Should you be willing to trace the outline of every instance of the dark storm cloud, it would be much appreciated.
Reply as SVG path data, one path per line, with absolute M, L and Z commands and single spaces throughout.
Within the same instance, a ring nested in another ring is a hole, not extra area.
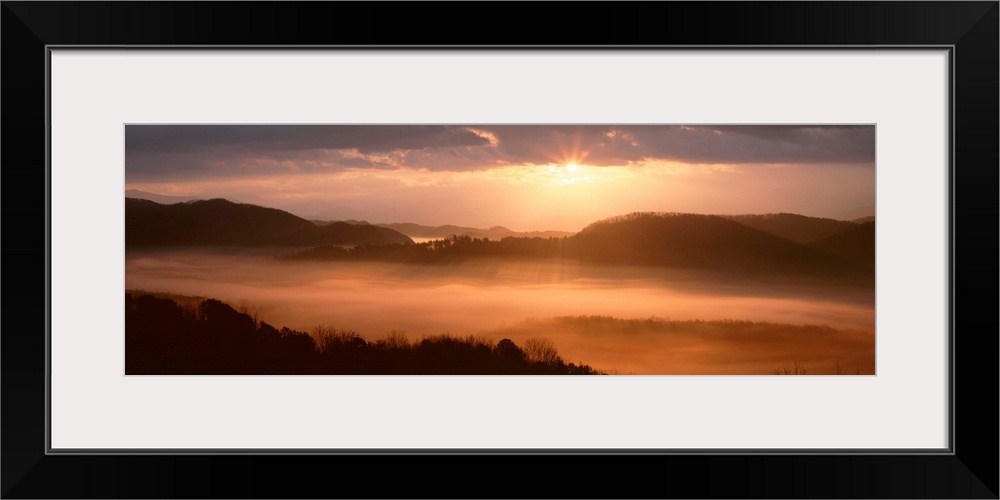
M 128 125 L 125 131 L 126 181 L 172 178 L 182 179 L 255 175 L 288 171 L 313 172 L 363 168 L 393 168 L 404 167 L 454 171 L 483 169 L 506 164 L 546 164 L 572 162 L 595 166 L 626 165 L 651 159 L 704 164 L 792 164 L 875 163 L 875 126 L 774 125 L 695 125 L 691 126 L 635 125 L 188 125 Z

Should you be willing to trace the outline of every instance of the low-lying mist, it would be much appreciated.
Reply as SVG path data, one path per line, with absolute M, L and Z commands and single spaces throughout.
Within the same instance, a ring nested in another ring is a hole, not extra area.
M 128 251 L 126 257 L 126 289 L 216 298 L 242 309 L 275 326 L 311 332 L 319 325 L 354 331 L 371 340 L 402 329 L 412 339 L 444 333 L 459 335 L 481 334 L 518 341 L 532 337 L 553 339 L 563 359 L 626 373 L 768 373 L 799 362 L 811 373 L 832 373 L 837 362 L 848 373 L 874 373 L 874 290 L 825 287 L 802 282 L 759 276 L 722 276 L 705 273 L 629 267 L 599 268 L 567 260 L 523 261 L 475 260 L 453 265 L 416 265 L 346 262 L 292 262 L 269 259 L 267 250 L 236 254 L 232 251 Z M 627 323 L 570 321 L 554 317 L 596 316 L 629 319 L 664 318 L 674 322 L 654 322 L 637 333 L 619 331 Z M 787 324 L 772 327 L 692 324 L 684 329 L 676 326 L 690 320 L 733 320 Z M 837 330 L 795 328 L 788 325 L 824 325 Z
M 572 362 L 582 355 L 592 365 L 625 374 L 772 374 L 786 371 L 802 374 L 875 374 L 875 335 L 869 331 L 836 329 L 824 326 L 740 321 L 689 321 L 665 320 L 660 318 L 622 319 L 603 316 L 578 316 L 529 320 L 494 331 L 493 335 L 511 339 L 518 344 L 543 332 L 558 346 L 561 354 Z

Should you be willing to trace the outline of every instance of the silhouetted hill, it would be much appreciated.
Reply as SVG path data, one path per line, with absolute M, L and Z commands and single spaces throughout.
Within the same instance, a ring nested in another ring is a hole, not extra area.
M 496 241 L 466 236 L 457 236 L 410 245 L 361 245 L 348 249 L 329 245 L 282 256 L 291 260 L 368 260 L 423 264 L 449 264 L 477 258 L 526 259 L 573 259 L 594 264 L 669 267 L 736 273 L 745 272 L 820 278 L 869 285 L 875 278 L 869 269 L 835 254 L 785 239 L 720 216 L 687 214 L 635 213 L 594 223 L 574 236 L 559 238 L 539 238 L 509 237 Z
M 389 224 L 377 224 L 378 226 L 392 229 L 413 238 L 447 238 L 451 236 L 468 236 L 474 238 L 487 238 L 491 240 L 498 240 L 509 237 L 522 237 L 557 238 L 572 235 L 572 232 L 558 231 L 528 231 L 522 232 L 514 231 L 502 226 L 495 226 L 487 229 L 457 226 L 453 225 L 433 226 L 428 226 L 411 223 L 391 223 Z
M 856 266 L 836 257 L 753 228 L 723 217 L 710 215 L 635 213 L 598 222 L 586 227 L 578 234 L 567 239 L 567 247 L 572 254 L 583 260 L 604 263 L 649 265 L 730 271 L 755 271 L 793 273 L 812 275 L 859 275 L 861 270 Z
M 831 219 L 810 217 L 788 213 L 769 214 L 727 215 L 720 216 L 752 228 L 799 243 L 806 243 L 818 240 L 853 229 L 857 226 L 852 222 Z
M 353 332 L 318 327 L 313 335 L 283 327 L 279 329 L 215 299 L 206 299 L 191 307 L 186 307 L 169 298 L 125 293 L 125 373 L 129 375 L 146 374 L 232 375 L 237 374 L 368 374 L 473 375 L 477 374 L 568 375 L 590 375 L 601 373 L 587 365 L 563 362 L 552 342 L 544 339 L 527 339 L 519 346 L 508 338 L 495 342 L 487 338 L 442 335 L 411 341 L 403 333 L 395 332 L 384 338 L 370 341 Z
M 835 235 L 810 243 L 810 247 L 832 254 L 869 269 L 874 269 L 876 264 L 876 229 L 875 222 L 865 222 L 860 224 L 856 224 L 854 228 L 846 232 Z
M 343 222 L 336 222 L 321 226 L 281 210 L 253 205 L 235 203 L 222 199 L 202 200 L 166 205 L 147 200 L 125 198 L 125 246 L 186 246 L 209 245 L 242 246 L 290 246 L 413 243 L 408 237 L 390 229 L 364 225 L 354 225 Z

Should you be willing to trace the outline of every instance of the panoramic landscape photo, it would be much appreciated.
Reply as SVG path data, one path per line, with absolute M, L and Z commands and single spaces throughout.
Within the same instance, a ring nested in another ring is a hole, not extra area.
M 125 375 L 873 375 L 875 371 L 875 125 L 497 125 L 126 125 L 124 171 Z

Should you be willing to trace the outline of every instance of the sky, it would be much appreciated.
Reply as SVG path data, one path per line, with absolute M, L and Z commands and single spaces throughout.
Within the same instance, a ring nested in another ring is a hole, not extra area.
M 519 231 L 548 230 L 577 231 L 596 220 L 637 211 L 687 212 L 711 214 L 792 213 L 843 220 L 875 214 L 875 126 L 779 125 L 701 125 L 126 125 L 125 130 L 125 189 L 183 198 L 221 198 L 285 210 L 305 218 L 331 220 L 357 219 L 375 223 L 408 222 L 431 225 L 502 226 Z

